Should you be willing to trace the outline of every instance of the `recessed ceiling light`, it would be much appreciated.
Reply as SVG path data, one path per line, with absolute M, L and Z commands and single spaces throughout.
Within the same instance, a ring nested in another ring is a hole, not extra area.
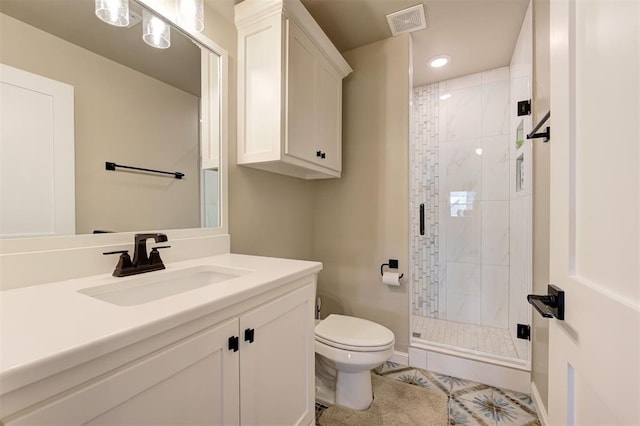
M 451 96 L 451 94 L 447 93 L 440 96 L 441 101 L 442 100 L 446 100 L 450 98 Z
M 434 68 L 438 68 L 442 67 L 446 65 L 450 62 L 450 57 L 446 55 L 443 55 L 432 58 L 429 62 L 429 65 Z

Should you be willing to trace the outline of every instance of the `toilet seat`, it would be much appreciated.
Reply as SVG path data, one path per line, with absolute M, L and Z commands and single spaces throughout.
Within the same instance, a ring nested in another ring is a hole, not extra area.
M 367 352 L 384 351 L 394 346 L 394 336 L 392 332 L 382 325 L 364 319 L 347 316 L 332 314 L 315 327 L 315 339 L 319 342 L 335 348 L 352 351 L 363 352 Z

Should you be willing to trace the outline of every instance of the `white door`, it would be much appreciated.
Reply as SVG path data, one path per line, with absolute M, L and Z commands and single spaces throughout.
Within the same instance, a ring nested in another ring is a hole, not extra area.
M 566 309 L 564 321 L 551 320 L 549 334 L 549 386 L 548 419 L 552 425 L 618 424 L 639 425 L 640 421 L 640 285 L 639 277 L 640 197 L 640 0 L 551 0 L 551 128 L 551 282 L 565 290 Z
M 75 234 L 75 183 L 73 86 L 8 66 L 0 64 L 0 237 L 18 237 Z

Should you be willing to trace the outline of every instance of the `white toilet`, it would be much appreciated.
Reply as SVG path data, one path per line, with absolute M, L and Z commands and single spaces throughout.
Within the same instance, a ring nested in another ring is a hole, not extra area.
M 382 364 L 390 358 L 393 353 L 395 339 L 393 332 L 381 325 L 368 320 L 347 316 L 331 314 L 323 321 L 317 321 L 315 328 L 316 378 L 316 401 L 326 405 L 336 404 L 358 410 L 366 410 L 371 404 L 373 399 L 370 370 Z

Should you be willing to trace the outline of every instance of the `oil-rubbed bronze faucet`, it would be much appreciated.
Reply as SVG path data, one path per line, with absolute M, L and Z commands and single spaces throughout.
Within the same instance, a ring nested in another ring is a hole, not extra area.
M 134 239 L 134 252 L 133 261 L 131 261 L 128 250 L 107 252 L 102 254 L 108 255 L 113 254 L 121 254 L 118 263 L 112 275 L 116 277 L 121 277 L 148 272 L 165 269 L 165 267 L 160 257 L 158 250 L 171 247 L 169 246 L 157 246 L 152 248 L 151 252 L 147 254 L 146 240 L 153 238 L 156 243 L 169 241 L 165 233 L 146 233 L 144 234 L 135 234 Z

